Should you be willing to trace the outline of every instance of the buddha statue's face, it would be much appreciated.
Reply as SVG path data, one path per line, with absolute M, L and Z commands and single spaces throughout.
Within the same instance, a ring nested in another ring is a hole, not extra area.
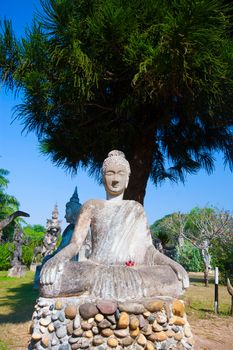
M 124 192 L 127 187 L 129 179 L 129 175 L 125 167 L 120 164 L 114 163 L 110 163 L 106 169 L 103 175 L 103 182 L 106 190 L 108 194 L 115 197 L 116 196 L 120 195 Z
M 78 205 L 76 208 L 74 205 L 70 205 L 69 202 L 66 206 L 65 218 L 68 224 L 69 223 L 75 223 L 78 213 L 79 209 Z

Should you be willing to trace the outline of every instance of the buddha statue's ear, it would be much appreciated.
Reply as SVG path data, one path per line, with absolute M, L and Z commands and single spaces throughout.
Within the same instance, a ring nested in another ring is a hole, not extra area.
M 127 189 L 129 181 L 129 176 L 128 174 L 127 179 L 125 186 L 125 189 Z

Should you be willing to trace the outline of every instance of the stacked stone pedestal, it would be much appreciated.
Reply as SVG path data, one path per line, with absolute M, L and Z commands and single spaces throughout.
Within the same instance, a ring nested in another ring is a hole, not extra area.
M 183 301 L 171 298 L 161 297 L 150 299 L 117 302 L 110 300 L 92 300 L 84 297 L 78 298 L 58 298 L 54 299 L 42 298 L 38 299 L 32 319 L 31 330 L 31 342 L 29 346 L 29 350 L 42 350 L 46 349 L 57 350 L 94 349 L 98 350 L 113 349 L 119 350 L 123 349 L 130 350 L 186 350 L 193 349 L 193 339 L 191 331 L 186 315 Z

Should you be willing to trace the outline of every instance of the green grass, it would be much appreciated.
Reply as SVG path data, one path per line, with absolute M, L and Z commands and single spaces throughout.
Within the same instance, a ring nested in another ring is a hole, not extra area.
M 190 288 L 186 292 L 183 297 L 186 302 L 186 308 L 187 314 L 194 317 L 199 319 L 203 319 L 215 316 L 214 311 L 214 280 L 212 276 L 209 282 L 209 287 L 205 287 L 203 281 L 203 273 L 190 273 Z M 219 285 L 219 310 L 218 317 L 225 317 L 230 315 L 231 298 L 227 291 L 227 287 L 223 285 Z
M 35 302 L 38 295 L 38 291 L 33 290 L 33 279 L 34 273 L 29 271 L 23 278 L 15 278 L 7 277 L 7 272 L 0 271 L 0 350 L 10 350 L 14 349 L 17 350 L 26 349 L 29 335 L 27 330 L 30 323 Z

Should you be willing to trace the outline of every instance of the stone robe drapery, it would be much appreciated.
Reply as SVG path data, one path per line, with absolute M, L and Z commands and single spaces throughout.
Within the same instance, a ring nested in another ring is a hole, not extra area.
M 179 296 L 183 289 L 182 281 L 178 280 L 176 272 L 169 264 L 159 263 L 158 255 L 161 254 L 153 247 L 151 236 L 143 207 L 138 202 L 132 201 L 123 201 L 119 202 L 107 201 L 90 201 L 84 204 L 92 209 L 91 210 L 92 253 L 87 261 L 79 262 L 68 261 L 64 265 L 63 270 L 57 273 L 56 282 L 52 285 L 41 285 L 41 295 L 47 297 L 78 295 L 86 293 L 94 297 L 117 299 L 130 299 L 144 297 L 152 297 L 158 295 Z M 130 267 L 126 266 L 126 262 L 130 260 L 136 264 Z

